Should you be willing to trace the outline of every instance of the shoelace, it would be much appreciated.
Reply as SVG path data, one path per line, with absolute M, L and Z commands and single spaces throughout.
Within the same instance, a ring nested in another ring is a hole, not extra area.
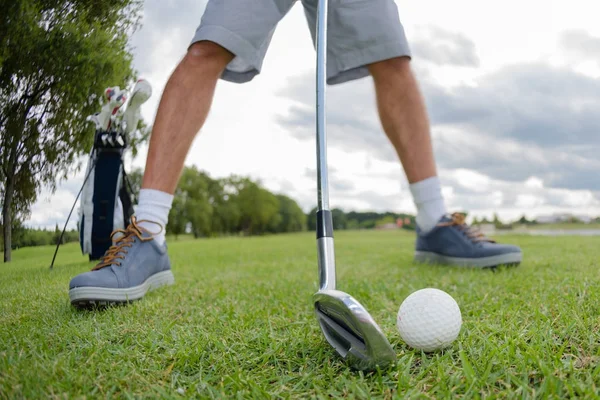
M 122 261 L 115 261 L 118 260 L 123 260 L 128 250 L 133 245 L 136 236 L 140 241 L 144 242 L 152 240 L 154 235 L 147 237 L 143 237 L 143 230 L 138 224 L 138 223 L 143 221 L 138 221 L 132 216 L 130 225 L 125 229 L 117 229 L 111 233 L 111 240 L 119 233 L 123 235 L 114 242 L 114 243 L 105 253 L 98 264 L 92 268 L 92 271 L 98 270 L 111 265 L 115 264 L 120 267 Z M 162 232 L 162 225 L 155 223 L 160 226 L 161 230 L 158 233 Z M 146 222 L 154 223 L 155 222 L 143 220 Z M 147 230 L 144 230 L 149 233 Z
M 459 230 L 463 231 L 470 240 L 475 243 L 480 242 L 486 242 L 495 243 L 495 241 L 487 237 L 477 228 L 467 225 L 465 221 L 465 215 L 461 213 L 452 213 L 451 216 L 452 220 L 448 222 L 444 222 L 437 225 L 440 226 L 456 226 Z

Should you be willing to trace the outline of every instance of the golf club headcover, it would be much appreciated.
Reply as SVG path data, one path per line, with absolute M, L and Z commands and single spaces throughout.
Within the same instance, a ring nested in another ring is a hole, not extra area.
M 137 129 L 138 124 L 141 117 L 140 107 L 152 96 L 152 88 L 148 81 L 141 79 L 135 84 L 127 109 L 124 114 L 123 119 L 125 123 L 125 133 L 130 134 Z

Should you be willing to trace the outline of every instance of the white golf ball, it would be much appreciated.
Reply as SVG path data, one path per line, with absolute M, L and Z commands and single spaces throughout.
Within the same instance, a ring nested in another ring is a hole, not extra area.
M 397 328 L 402 339 L 411 347 L 428 352 L 442 349 L 449 346 L 458 336 L 462 323 L 462 317 L 458 304 L 450 295 L 443 291 L 432 288 L 425 288 L 417 291 L 408 296 L 400 306 L 397 317 Z

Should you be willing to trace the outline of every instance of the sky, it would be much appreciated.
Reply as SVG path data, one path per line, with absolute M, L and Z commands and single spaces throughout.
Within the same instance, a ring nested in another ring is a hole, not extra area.
M 396 0 L 413 55 L 412 64 L 427 105 L 438 171 L 448 211 L 468 211 L 471 217 L 491 217 L 495 212 L 503 220 L 563 213 L 592 216 L 600 216 L 600 58 L 600 3 L 589 0 L 490 0 L 418 1 Z M 315 53 L 300 2 L 279 23 L 265 58 L 261 74 L 248 83 L 238 84 L 220 81 L 207 122 L 199 133 L 186 159 L 186 165 L 195 165 L 215 178 L 238 174 L 258 179 L 267 189 L 293 197 L 306 212 L 316 204 L 315 95 Z M 330 168 L 330 205 L 345 210 L 415 212 L 406 177 L 391 145 L 385 137 L 378 118 L 371 77 L 327 88 L 328 161 Z M 167 79 L 185 52 L 205 10 L 206 0 L 145 0 L 141 27 L 131 39 L 135 69 L 153 85 L 153 96 L 141 109 L 145 121 L 151 125 Z M 60 183 L 54 193 L 44 189 L 32 210 L 27 226 L 53 228 L 64 223 L 83 180 L 83 168 Z M 126 168 L 144 167 L 147 147 L 142 147 L 137 158 L 127 157 Z M 69 226 L 75 227 L 75 216 Z

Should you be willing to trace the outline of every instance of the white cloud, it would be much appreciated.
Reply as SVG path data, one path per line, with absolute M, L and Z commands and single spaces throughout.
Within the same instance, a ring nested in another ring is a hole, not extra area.
M 52 229 L 58 224 L 61 230 L 66 220 L 66 218 L 75 200 L 75 195 L 66 189 L 57 190 L 52 196 L 47 192 L 42 194 L 31 210 L 31 214 L 29 219 L 25 225 L 41 227 L 47 229 Z M 69 224 L 70 228 L 76 228 L 77 212 L 77 206 L 73 213 L 76 214 L 72 218 Z
M 194 164 L 216 178 L 234 173 L 260 178 L 269 189 L 286 192 L 308 209 L 316 202 L 315 180 L 305 172 L 315 168 L 314 132 L 309 132 L 308 140 L 300 140 L 280 124 L 280 118 L 288 113 L 294 102 L 281 96 L 281 89 L 299 76 L 306 75 L 311 77 L 301 89 L 313 102 L 315 55 L 301 6 L 296 5 L 279 25 L 264 63 L 263 73 L 250 83 L 242 85 L 220 82 L 208 120 L 189 153 L 185 163 Z M 600 5 L 588 0 L 508 0 L 500 2 L 423 0 L 418 2 L 397 0 L 409 40 L 417 47 L 422 32 L 442 31 L 464 39 L 463 47 L 470 52 L 466 59 L 476 66 L 460 67 L 427 64 L 423 59 L 413 62 L 420 77 L 449 91 L 468 86 L 475 92 L 481 87 L 481 79 L 508 66 L 527 63 L 565 68 L 592 78 L 600 77 L 598 62 L 576 57 L 559 45 L 564 32 L 576 30 L 589 37 L 600 37 L 600 26 L 597 22 Z M 442 150 L 450 150 L 457 162 L 440 166 L 444 194 L 450 209 L 470 210 L 475 214 L 491 216 L 496 210 L 504 218 L 564 211 L 599 215 L 598 192 L 586 189 L 584 179 L 576 190 L 555 188 L 552 183 L 567 179 L 565 164 L 589 171 L 589 176 L 600 167 L 596 154 L 588 149 L 587 143 L 549 149 L 535 144 L 525 148 L 513 138 L 491 137 L 488 143 L 472 131 L 459 129 L 455 126 L 433 126 L 434 141 L 442 159 L 449 160 Z M 348 209 L 415 211 L 405 177 L 377 122 L 371 84 L 365 80 L 338 88 L 330 88 L 330 98 L 343 103 L 345 110 L 361 116 L 362 127 L 331 127 L 329 161 L 336 171 L 332 180 L 332 205 Z M 153 121 L 160 97 L 167 79 L 186 49 L 201 17 L 206 1 L 145 0 L 145 27 L 134 37 L 136 69 L 154 85 L 154 96 L 142 109 L 146 121 Z M 82 179 L 80 173 L 61 185 L 49 202 L 47 193 L 43 194 L 33 208 L 29 225 L 51 226 L 64 220 Z M 362 151 L 348 150 L 341 138 L 353 130 L 370 129 L 373 135 L 364 139 Z M 526 158 L 538 165 L 551 164 L 562 160 L 561 167 L 543 177 L 537 170 L 524 170 L 520 161 Z M 470 156 L 475 152 L 483 152 L 498 163 L 485 170 Z M 437 62 L 456 60 L 453 45 L 446 42 L 443 55 L 434 53 Z M 145 165 L 145 152 L 144 148 L 136 160 L 127 159 L 127 167 Z M 500 172 L 522 171 L 517 178 L 509 180 Z M 385 149 L 385 157 L 377 157 L 372 150 L 375 145 Z M 501 118 L 492 122 L 499 126 L 512 123 L 509 119 Z M 499 87 L 488 87 L 489 92 L 505 90 L 502 82 Z M 535 111 L 543 115 L 557 111 L 540 108 Z M 577 48 L 578 42 L 572 36 L 568 46 Z M 416 54 L 434 50 L 434 46 L 428 49 L 414 49 Z M 521 166 L 510 171 L 508 165 Z

